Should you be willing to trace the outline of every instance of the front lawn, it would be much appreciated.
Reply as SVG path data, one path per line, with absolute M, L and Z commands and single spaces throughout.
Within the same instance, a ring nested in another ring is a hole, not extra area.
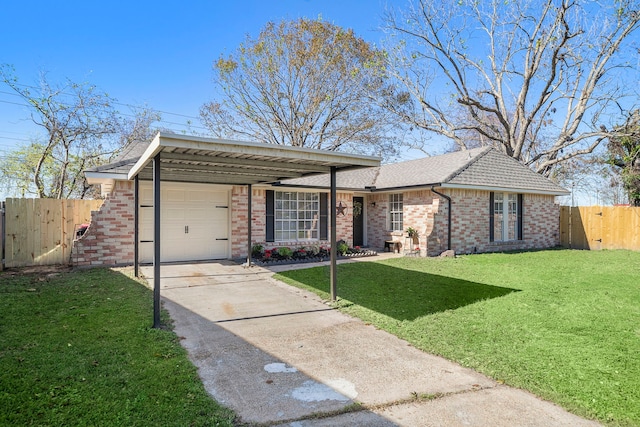
M 475 255 L 450 259 L 398 258 L 380 262 L 365 262 L 340 265 L 338 273 L 338 306 L 344 311 L 406 340 L 419 348 L 455 361 L 484 373 L 504 383 L 529 390 L 542 397 L 556 402 L 574 413 L 612 425 L 640 425 L 640 253 L 627 251 L 593 251 L 550 250 L 537 252 Z M 328 266 L 280 273 L 277 277 L 286 282 L 313 291 L 325 298 L 329 297 L 329 277 Z
M 230 426 L 235 416 L 210 398 L 175 334 L 168 330 L 152 330 L 152 295 L 147 288 L 124 274 L 105 269 L 94 269 L 50 276 L 33 274 L 19 276 L 0 271 L 0 426 Z M 168 316 L 163 313 L 163 322 L 168 322 Z

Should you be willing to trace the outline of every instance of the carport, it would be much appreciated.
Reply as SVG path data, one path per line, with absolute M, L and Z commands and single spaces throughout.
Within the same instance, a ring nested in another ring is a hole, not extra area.
M 154 254 L 153 259 L 154 327 L 160 327 L 160 295 L 161 201 L 160 181 L 233 185 L 246 185 L 248 189 L 248 214 L 247 263 L 251 264 L 251 250 L 252 184 L 273 184 L 285 179 L 301 177 L 318 174 L 330 174 L 330 197 L 329 201 L 330 231 L 330 289 L 332 301 L 337 298 L 336 241 L 336 171 L 379 166 L 381 158 L 296 147 L 250 142 L 195 137 L 161 132 L 157 134 L 151 144 L 129 172 L 128 177 L 135 182 L 135 271 L 138 276 L 139 230 L 139 180 L 152 181 L 153 191 L 154 230 L 153 237 Z

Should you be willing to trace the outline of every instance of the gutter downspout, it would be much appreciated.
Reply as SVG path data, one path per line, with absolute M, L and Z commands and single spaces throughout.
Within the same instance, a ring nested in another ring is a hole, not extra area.
M 444 198 L 448 201 L 448 233 L 447 250 L 451 250 L 451 228 L 452 222 L 452 208 L 451 210 L 452 202 L 451 197 L 445 194 L 439 192 L 435 190 L 435 186 L 431 185 L 431 191 L 436 194 L 443 197 Z

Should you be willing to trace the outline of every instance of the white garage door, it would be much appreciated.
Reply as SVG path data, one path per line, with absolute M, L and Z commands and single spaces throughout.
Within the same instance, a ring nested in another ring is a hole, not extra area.
M 228 218 L 229 194 L 228 190 L 217 186 L 201 184 L 190 184 L 163 182 L 161 186 L 161 262 L 219 259 L 229 258 L 229 225 Z M 153 197 L 152 184 L 145 182 L 140 184 L 140 262 L 153 262 Z

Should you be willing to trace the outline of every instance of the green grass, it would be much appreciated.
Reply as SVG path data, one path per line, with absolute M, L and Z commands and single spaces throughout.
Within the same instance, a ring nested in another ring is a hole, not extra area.
M 48 278 L 36 275 L 12 275 L 0 272 L 0 425 L 7 426 L 225 426 L 233 425 L 234 413 L 220 406 L 209 397 L 174 333 L 163 329 L 152 329 L 152 296 L 149 290 L 125 274 L 105 269 L 94 269 L 63 274 Z M 168 321 L 167 314 L 163 313 L 164 323 Z
M 640 425 L 640 253 L 627 251 L 589 251 L 551 250 L 536 252 L 475 255 L 449 259 L 401 258 L 378 262 L 364 262 L 339 265 L 338 294 L 342 299 L 336 305 L 344 311 L 406 340 L 421 349 L 458 362 L 511 385 L 529 390 L 566 408 L 574 413 L 612 425 Z M 315 292 L 328 299 L 328 266 L 291 271 L 275 276 L 286 282 Z

